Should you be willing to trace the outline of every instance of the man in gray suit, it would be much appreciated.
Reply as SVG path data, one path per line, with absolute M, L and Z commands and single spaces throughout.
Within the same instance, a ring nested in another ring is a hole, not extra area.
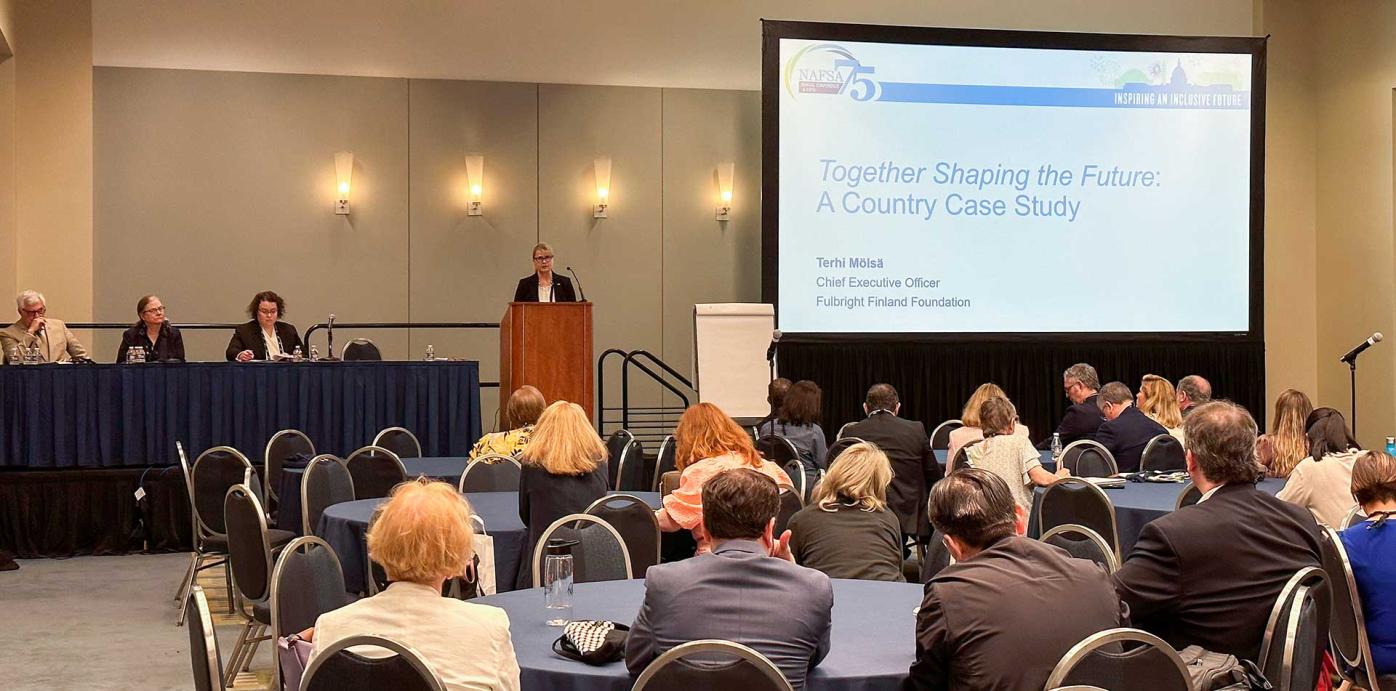
M 753 469 L 741 468 L 724 472 L 709 480 L 702 488 L 703 523 L 714 544 L 713 551 L 687 560 L 653 566 L 647 570 L 644 601 L 628 635 L 625 661 L 632 675 L 640 674 L 655 657 L 680 644 L 701 639 L 725 639 L 749 646 L 773 661 L 797 691 L 804 688 L 806 673 L 829 653 L 833 597 L 831 582 L 824 573 L 796 565 L 789 549 L 790 531 L 777 538 L 772 534 L 780 500 L 776 483 Z

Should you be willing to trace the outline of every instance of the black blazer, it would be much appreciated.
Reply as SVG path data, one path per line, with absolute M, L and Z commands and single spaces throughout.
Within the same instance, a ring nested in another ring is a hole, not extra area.
M 235 361 L 238 353 L 244 350 L 252 350 L 254 360 L 267 360 L 267 353 L 260 326 L 255 319 L 237 327 L 227 347 L 226 356 L 227 361 Z M 281 343 L 282 351 L 289 355 L 298 347 L 303 348 L 303 344 L 294 326 L 288 323 L 277 321 L 274 327 L 277 336 Z
M 520 520 L 528 527 L 528 537 L 518 572 L 516 586 L 521 589 L 532 587 L 532 557 L 535 545 L 543 532 L 556 520 L 568 514 L 585 512 L 592 502 L 607 494 L 608 465 L 602 461 L 593 472 L 575 476 L 555 475 L 539 466 L 525 462 L 521 470 L 518 495 Z
M 577 302 L 578 300 L 571 281 L 568 277 L 553 273 L 553 302 Z M 538 279 L 536 273 L 519 280 L 513 302 L 538 302 Z
M 1320 538 L 1316 522 L 1309 510 L 1262 492 L 1249 483 L 1224 485 L 1204 502 L 1174 511 L 1145 525 L 1127 560 L 1114 575 L 1115 588 L 1130 610 L 1134 626 L 1158 635 L 1178 650 L 1195 643 L 1208 650 L 1257 661 L 1269 613 L 1281 589 L 1300 568 L 1320 565 Z
M 123 333 L 122 340 L 118 350 L 115 362 L 124 364 L 127 352 L 131 347 L 140 346 L 145 349 L 147 361 L 185 360 L 185 351 L 180 330 L 165 322 L 161 326 L 157 342 L 152 344 L 149 340 L 144 322 L 138 322 Z
M 1061 436 L 1061 444 L 1065 446 L 1075 441 L 1083 439 L 1095 439 L 1096 431 L 1104 421 L 1104 417 L 1098 406 L 1098 395 L 1092 395 L 1080 404 L 1074 404 L 1068 408 L 1055 432 Z M 1050 435 L 1038 444 L 1039 449 L 1049 448 L 1051 441 Z
M 888 455 L 894 475 L 887 492 L 888 506 L 897 517 L 903 534 L 929 537 L 930 530 L 926 514 L 926 505 L 931 486 L 943 476 L 943 470 L 936 460 L 923 424 L 918 421 L 902 419 L 889 412 L 877 412 L 866 419 L 849 425 L 843 431 L 843 437 L 856 437 L 875 444 Z
M 1132 405 L 1124 409 L 1116 419 L 1103 422 L 1096 431 L 1095 440 L 1107 448 L 1115 458 L 1119 471 L 1124 472 L 1133 472 L 1139 470 L 1143 450 L 1150 440 L 1159 435 L 1168 434 L 1168 430 Z

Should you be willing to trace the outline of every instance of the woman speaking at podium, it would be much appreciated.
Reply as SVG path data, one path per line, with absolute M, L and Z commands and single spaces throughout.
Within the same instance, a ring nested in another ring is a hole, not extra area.
M 532 250 L 534 274 L 519 280 L 513 302 L 576 302 L 577 298 L 571 281 L 566 277 L 555 274 L 553 270 L 554 252 L 547 243 L 538 243 Z

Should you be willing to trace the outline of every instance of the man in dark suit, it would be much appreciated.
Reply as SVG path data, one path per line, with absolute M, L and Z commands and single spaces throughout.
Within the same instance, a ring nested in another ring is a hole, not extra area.
M 833 597 L 831 581 L 824 573 L 796 565 L 789 549 L 790 531 L 774 537 L 774 520 L 780 504 L 777 483 L 751 468 L 740 468 L 723 472 L 706 482 L 701 490 L 705 531 L 715 543 L 712 552 L 686 560 L 651 566 L 646 573 L 644 599 L 626 641 L 626 665 L 632 675 L 639 675 L 657 656 L 683 643 L 704 639 L 728 639 L 755 649 L 775 663 L 797 691 L 804 688 L 806 673 L 829 653 Z
M 1105 421 L 1099 426 L 1094 439 L 1107 448 L 1115 458 L 1119 472 L 1133 472 L 1139 470 L 1143 450 L 1154 437 L 1168 434 L 1167 429 L 1146 415 L 1133 405 L 1134 396 L 1126 385 L 1120 382 L 1110 382 L 1101 389 L 1097 397 L 1099 407 Z
M 1094 435 L 1104 419 L 1097 403 L 1097 395 L 1099 387 L 1099 379 L 1095 369 L 1089 364 L 1080 363 L 1070 366 L 1063 374 L 1063 385 L 1065 394 L 1072 403 L 1065 413 L 1055 433 L 1060 435 L 1062 445 L 1064 446 L 1081 439 L 1094 439 Z M 1050 447 L 1052 437 L 1048 436 L 1038 444 L 1038 448 L 1045 449 Z
M 898 415 L 900 408 L 898 394 L 890 384 L 880 383 L 869 388 L 863 408 L 868 417 L 864 420 L 844 426 L 840 437 L 855 437 L 875 444 L 888 456 L 894 475 L 887 492 L 887 504 L 898 518 L 904 538 L 910 535 L 921 543 L 930 537 L 930 528 L 925 516 L 926 500 L 933 484 L 943 476 L 943 470 L 936 460 L 923 424 L 918 421 L 900 419 Z
M 1042 689 L 1056 663 L 1075 643 L 1092 634 L 1122 625 L 1121 605 L 1105 569 L 1092 561 L 1074 558 L 1060 548 L 1024 537 L 1027 520 L 1025 509 L 1016 504 L 1005 481 L 986 469 L 957 470 L 935 486 L 929 500 L 930 519 L 957 563 L 942 570 L 928 582 L 917 618 L 915 658 L 903 690 L 960 688 L 1035 691 Z
M 1212 394 L 1212 387 L 1206 379 L 1198 375 L 1188 375 L 1179 380 L 1176 389 L 1176 396 L 1180 411 L 1185 418 L 1197 407 L 1210 401 Z
M 1253 456 L 1258 426 L 1244 407 L 1218 400 L 1199 407 L 1184 420 L 1186 467 L 1202 499 L 1145 525 L 1128 559 L 1114 576 L 1116 590 L 1130 609 L 1134 626 L 1158 635 L 1178 650 L 1192 644 L 1256 662 L 1269 614 L 1284 584 L 1301 568 L 1320 565 L 1320 537 L 1316 521 L 1307 509 L 1282 501 L 1253 486 L 1260 474 Z

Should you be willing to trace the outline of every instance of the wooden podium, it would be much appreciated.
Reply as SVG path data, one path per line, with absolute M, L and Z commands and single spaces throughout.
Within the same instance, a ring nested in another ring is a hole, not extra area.
M 541 391 L 548 403 L 558 400 L 566 400 L 581 405 L 594 424 L 594 391 L 592 302 L 554 303 L 511 302 L 500 323 L 500 401 L 501 409 L 514 389 L 524 385 L 532 385 Z

